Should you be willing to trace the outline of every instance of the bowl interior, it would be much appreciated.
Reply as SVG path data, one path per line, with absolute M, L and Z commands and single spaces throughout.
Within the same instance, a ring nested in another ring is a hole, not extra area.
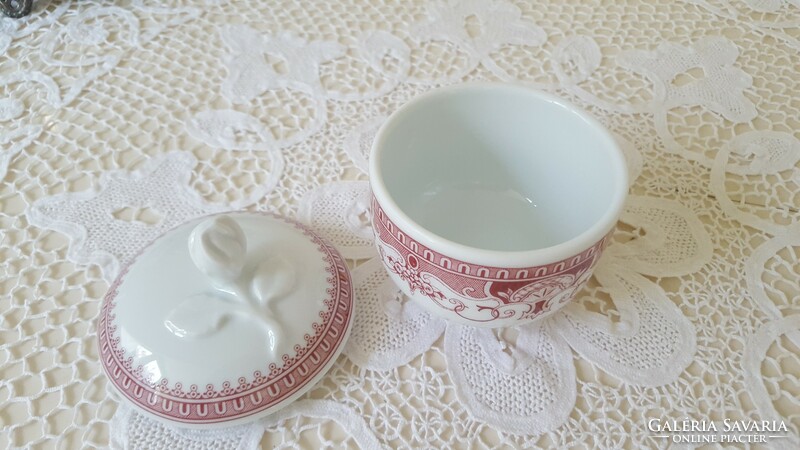
M 478 87 L 438 91 L 418 99 L 394 115 L 382 132 L 372 157 L 377 159 L 376 167 L 388 194 L 409 218 L 433 234 L 466 246 L 495 251 L 524 251 L 550 247 L 573 239 L 600 221 L 618 199 L 620 190 L 627 191 L 626 178 L 617 146 L 603 129 L 583 114 L 555 99 L 524 88 L 498 86 Z

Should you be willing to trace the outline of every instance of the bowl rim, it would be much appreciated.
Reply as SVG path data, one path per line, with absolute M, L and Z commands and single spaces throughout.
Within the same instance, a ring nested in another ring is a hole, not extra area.
M 488 266 L 513 268 L 530 267 L 556 262 L 573 256 L 587 249 L 603 238 L 615 225 L 622 211 L 628 192 L 628 172 L 626 160 L 619 145 L 606 128 L 584 110 L 556 96 L 520 84 L 488 82 L 472 82 L 437 88 L 416 96 L 392 113 L 380 127 L 372 144 L 369 163 L 369 180 L 372 193 L 381 207 L 394 224 L 410 237 L 424 245 L 446 256 L 464 261 Z M 487 90 L 504 91 L 561 106 L 577 116 L 597 132 L 601 140 L 598 145 L 604 148 L 612 164 L 613 173 L 608 174 L 616 180 L 611 200 L 603 215 L 591 226 L 573 238 L 551 246 L 529 250 L 513 251 L 491 250 L 462 244 L 432 232 L 413 220 L 399 207 L 390 194 L 384 182 L 380 168 L 380 160 L 388 135 L 398 124 L 398 119 L 430 99 L 441 96 Z

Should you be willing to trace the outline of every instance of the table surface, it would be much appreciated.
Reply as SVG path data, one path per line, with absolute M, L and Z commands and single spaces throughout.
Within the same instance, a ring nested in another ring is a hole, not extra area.
M 271 2 L 206 0 L 97 2 L 38 1 L 30 18 L 0 20 L 0 383 L 0 447 L 258 448 L 330 446 L 440 448 L 540 447 L 665 448 L 681 433 L 651 429 L 670 420 L 718 421 L 767 420 L 786 425 L 785 431 L 740 434 L 775 435 L 753 447 L 796 448 L 800 445 L 800 8 L 798 0 L 558 1 L 371 2 L 360 0 Z M 547 321 L 500 332 L 456 326 L 432 317 L 398 293 L 375 258 L 368 220 L 367 156 L 372 137 L 386 116 L 414 96 L 438 86 L 478 80 L 520 83 L 556 94 L 586 109 L 612 131 L 625 151 L 631 173 L 630 198 L 615 235 L 588 286 L 561 312 Z M 297 403 L 257 424 L 216 432 L 188 432 L 154 423 L 118 401 L 99 367 L 95 322 L 101 300 L 120 267 L 151 239 L 180 222 L 215 212 L 238 209 L 281 212 L 307 222 L 333 242 L 352 263 L 359 308 L 351 339 L 329 374 Z

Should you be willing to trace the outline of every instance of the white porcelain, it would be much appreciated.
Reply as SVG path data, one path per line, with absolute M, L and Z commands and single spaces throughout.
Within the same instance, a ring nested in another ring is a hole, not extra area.
M 393 280 L 411 297 L 436 314 L 465 324 L 494 327 L 516 325 L 546 316 L 561 307 L 586 282 L 620 214 L 627 194 L 627 171 L 623 154 L 610 134 L 589 115 L 559 98 L 524 87 L 499 84 L 468 84 L 436 90 L 417 97 L 396 111 L 378 131 L 371 153 L 370 180 L 373 193 L 373 224 L 382 258 Z
M 312 387 L 336 359 L 342 349 L 352 323 L 353 301 L 349 271 L 338 252 L 307 228 L 291 220 L 274 215 L 236 214 L 214 216 L 179 226 L 154 242 L 123 270 L 105 298 L 98 325 L 102 364 L 114 387 L 142 411 L 158 419 L 190 427 L 228 426 L 254 420 L 276 411 Z

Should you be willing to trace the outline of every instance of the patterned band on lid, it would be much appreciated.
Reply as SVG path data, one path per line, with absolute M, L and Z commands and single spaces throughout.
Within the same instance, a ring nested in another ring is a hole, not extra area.
M 203 424 L 227 422 L 249 416 L 277 406 L 305 387 L 324 371 L 343 342 L 352 321 L 353 296 L 349 272 L 344 261 L 335 249 L 302 224 L 279 216 L 269 215 L 289 223 L 313 241 L 325 263 L 328 283 L 327 297 L 324 301 L 325 309 L 318 314 L 322 321 L 313 323 L 314 335 L 305 335 L 305 345 L 294 345 L 294 355 L 284 354 L 281 358 L 283 365 L 269 364 L 263 371 L 256 371 L 250 376 L 244 374 L 234 381 L 228 380 L 217 386 L 210 384 L 203 387 L 192 383 L 187 390 L 181 381 L 162 378 L 157 382 L 152 382 L 145 373 L 142 365 L 134 366 L 134 358 L 120 344 L 119 330 L 115 322 L 115 299 L 130 267 L 126 267 L 112 285 L 104 301 L 98 325 L 98 333 L 101 362 L 113 385 L 132 402 L 149 413 L 184 424 Z

